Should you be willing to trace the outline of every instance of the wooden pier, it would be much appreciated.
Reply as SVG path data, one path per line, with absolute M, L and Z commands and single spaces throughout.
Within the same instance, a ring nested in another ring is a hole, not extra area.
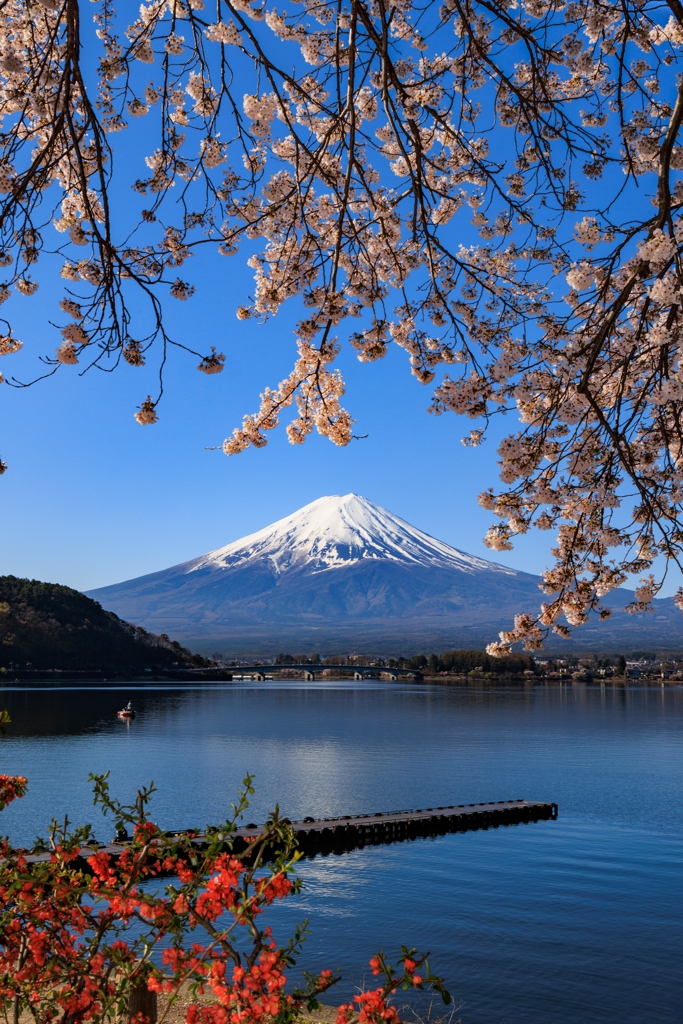
M 558 808 L 556 803 L 520 800 L 515 800 L 432 808 L 321 819 L 307 817 L 300 821 L 287 821 L 293 831 L 299 848 L 304 857 L 311 858 L 317 855 L 340 854 L 368 846 L 399 842 L 460 832 L 523 824 L 557 818 Z M 251 840 L 261 834 L 263 828 L 251 824 L 232 833 L 230 839 L 232 848 L 238 855 L 246 850 Z M 79 858 L 82 867 L 88 870 L 87 859 L 96 849 L 116 857 L 127 848 L 125 838 L 111 843 L 82 849 Z M 29 863 L 49 859 L 49 853 L 29 855 L 26 859 Z M 200 833 L 191 841 L 200 849 L 206 843 Z M 167 836 L 181 836 L 192 829 L 167 832 Z
M 316 820 L 309 818 L 290 823 L 301 851 L 307 857 L 345 852 L 371 845 L 378 845 L 467 831 L 528 823 L 557 818 L 558 809 L 555 803 L 520 800 L 516 800 L 381 813 Z M 259 834 L 259 829 L 250 828 L 237 831 L 236 836 L 246 847 L 248 839 Z

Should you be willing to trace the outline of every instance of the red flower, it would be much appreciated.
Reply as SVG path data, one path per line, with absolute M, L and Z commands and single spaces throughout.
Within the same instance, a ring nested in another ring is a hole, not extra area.
M 27 784 L 27 778 L 20 776 L 12 776 L 0 774 L 0 811 L 11 802 L 24 796 Z

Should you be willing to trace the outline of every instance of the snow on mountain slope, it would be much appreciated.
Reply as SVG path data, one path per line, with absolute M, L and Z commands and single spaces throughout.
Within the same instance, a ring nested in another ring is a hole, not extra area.
M 185 564 L 188 572 L 204 569 L 224 569 L 242 567 L 267 560 L 277 576 L 294 569 L 321 572 L 369 560 L 384 560 L 390 562 L 458 569 L 463 572 L 491 571 L 512 576 L 519 575 L 512 569 L 462 552 L 430 536 L 362 496 L 352 494 L 321 497 L 292 514 L 259 531 Z
M 89 592 L 96 600 L 125 619 L 177 636 L 272 630 L 282 627 L 298 635 L 300 628 L 364 628 L 371 619 L 379 630 L 395 628 L 410 632 L 409 623 L 493 621 L 505 626 L 520 606 L 534 608 L 539 602 L 538 578 L 468 554 L 435 539 L 362 496 L 325 496 L 266 528 L 198 558 L 155 573 Z
M 122 618 L 188 642 L 211 637 L 227 651 L 305 649 L 342 643 L 388 653 L 429 645 L 434 649 L 462 646 L 481 647 L 511 625 L 516 612 L 536 613 L 543 599 L 539 577 L 464 553 L 434 538 L 360 495 L 325 496 L 266 528 L 195 559 L 87 593 Z M 633 593 L 620 590 L 609 596 L 615 617 L 598 629 L 605 643 L 655 642 L 656 637 L 670 645 L 683 643 L 682 619 L 671 601 L 658 602 L 655 616 L 630 617 L 623 610 Z M 593 647 L 598 639 L 597 622 L 581 630 L 579 640 Z

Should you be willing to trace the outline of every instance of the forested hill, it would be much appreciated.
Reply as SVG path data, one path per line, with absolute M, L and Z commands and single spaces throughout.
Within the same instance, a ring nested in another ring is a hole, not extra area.
M 104 610 L 98 602 L 69 587 L 3 575 L 0 579 L 0 667 L 26 667 L 28 662 L 33 669 L 136 669 L 182 667 L 200 667 L 209 663 L 165 636 L 157 636 L 122 620 L 114 613 Z

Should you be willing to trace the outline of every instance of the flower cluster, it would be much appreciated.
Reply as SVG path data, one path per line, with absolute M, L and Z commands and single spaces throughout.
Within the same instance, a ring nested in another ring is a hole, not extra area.
M 357 1020 L 358 1024 L 400 1024 L 400 1018 L 395 1006 L 389 1004 L 388 998 L 400 989 L 422 989 L 426 983 L 440 993 L 446 1003 L 450 1003 L 450 997 L 443 987 L 442 979 L 435 977 L 431 972 L 426 956 L 418 956 L 415 950 L 403 947 L 399 970 L 394 970 L 382 953 L 370 959 L 370 966 L 374 976 L 384 976 L 384 984 L 375 989 L 364 991 L 354 997 L 354 1003 L 343 1004 L 338 1008 L 336 1024 L 347 1024 Z M 417 972 L 422 969 L 424 976 Z
M 149 395 L 142 403 L 139 409 L 134 415 L 137 422 L 141 425 L 150 425 L 156 423 L 158 418 L 154 400 Z M 139 350 L 131 348 L 127 361 L 133 365 L 137 365 L 135 361 L 136 355 Z
M 20 798 L 24 795 L 27 784 L 26 778 L 19 776 L 9 776 L 3 773 L 0 777 L 0 810 L 2 810 L 14 800 Z
M 277 390 L 266 389 L 261 397 L 261 406 L 256 416 L 245 416 L 242 428 L 234 430 L 232 436 L 223 443 L 223 451 L 228 455 L 237 454 L 249 446 L 262 447 L 268 442 L 264 432 L 277 426 L 281 410 L 296 402 L 298 414 L 286 429 L 291 443 L 302 443 L 314 428 L 338 445 L 346 445 L 351 437 L 352 421 L 347 411 L 338 403 L 345 390 L 339 371 L 328 371 L 327 366 L 336 356 L 338 348 L 333 338 L 318 348 L 302 338 L 298 341 L 299 357 L 291 374 L 279 384 Z

